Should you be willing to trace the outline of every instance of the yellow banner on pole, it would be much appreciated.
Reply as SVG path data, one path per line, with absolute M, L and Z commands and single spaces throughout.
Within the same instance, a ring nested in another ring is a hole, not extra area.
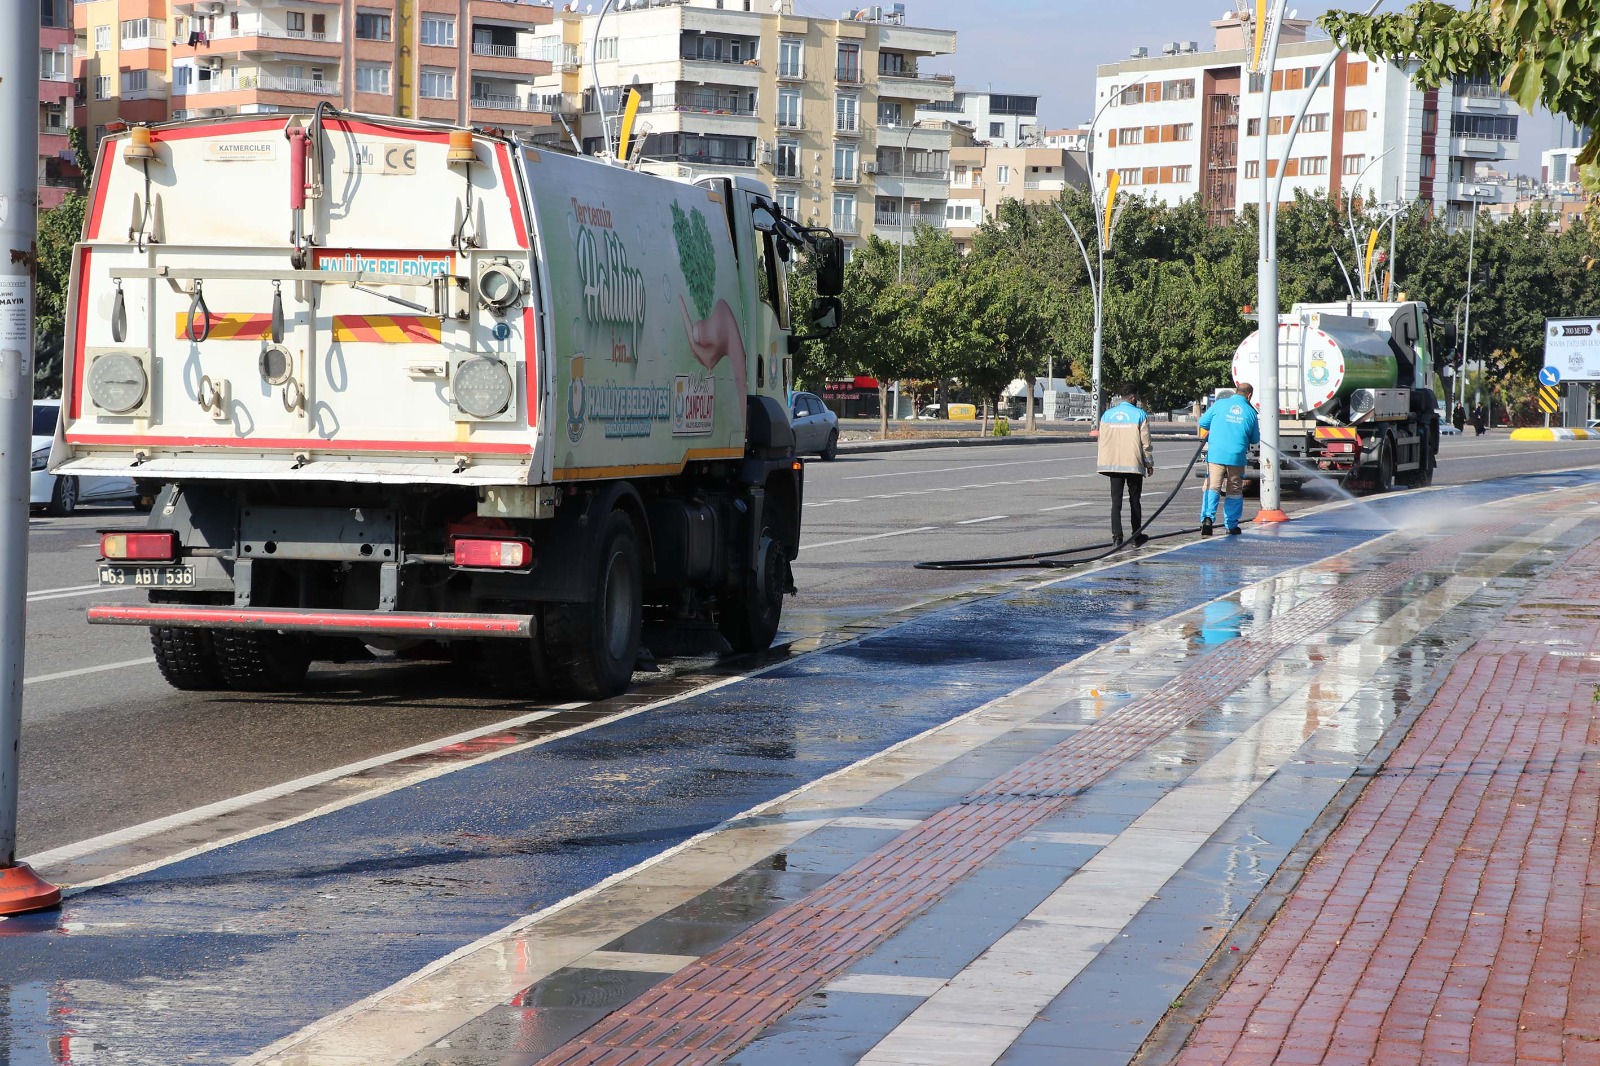
M 1115 199 L 1120 183 L 1120 177 L 1116 171 L 1112 171 L 1108 179 L 1101 247 L 1105 248 L 1109 246 L 1111 228 Z
M 629 88 L 620 129 L 618 145 L 618 159 L 626 162 L 629 157 L 629 150 L 633 127 L 641 101 L 641 95 L 637 89 Z
M 1370 233 L 1363 270 L 1364 290 L 1371 280 L 1372 276 L 1372 261 L 1379 234 L 1378 229 L 1373 228 Z
M 1265 38 L 1267 7 L 1267 0 L 1257 0 L 1256 4 L 1255 19 L 1253 26 L 1254 33 L 1253 52 L 1251 67 L 1251 72 L 1261 72 L 1261 54 Z

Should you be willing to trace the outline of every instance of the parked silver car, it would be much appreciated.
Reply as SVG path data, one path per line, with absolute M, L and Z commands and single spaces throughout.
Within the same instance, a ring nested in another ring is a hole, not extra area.
M 32 447 L 30 483 L 30 509 L 41 509 L 53 516 L 68 516 L 81 504 L 131 503 L 138 507 L 142 503 L 133 477 L 105 476 L 81 478 L 74 476 L 58 476 L 45 470 L 60 413 L 60 400 L 35 400 L 33 406 Z
M 791 422 L 795 438 L 796 454 L 816 454 L 826 461 L 830 461 L 837 457 L 839 433 L 837 416 L 825 406 L 819 397 L 809 393 L 797 392 L 791 397 Z

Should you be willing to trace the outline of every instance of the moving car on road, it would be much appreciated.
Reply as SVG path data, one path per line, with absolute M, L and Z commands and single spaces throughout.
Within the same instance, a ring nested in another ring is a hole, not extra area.
M 140 496 L 132 477 L 108 476 L 82 477 L 52 474 L 45 470 L 61 407 L 60 400 L 35 400 L 33 406 L 32 440 L 31 444 L 30 509 L 41 509 L 53 516 L 69 516 L 80 503 L 98 504 L 124 502 L 138 504 Z
M 798 392 L 791 397 L 791 423 L 794 436 L 796 455 L 818 454 L 825 461 L 836 459 L 839 435 L 837 416 L 815 394 Z

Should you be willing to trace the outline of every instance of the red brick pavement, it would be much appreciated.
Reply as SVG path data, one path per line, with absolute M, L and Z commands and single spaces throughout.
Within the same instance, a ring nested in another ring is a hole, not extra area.
M 1349 577 L 1197 661 L 1171 681 L 1024 763 L 970 795 L 965 802 L 942 810 L 794 904 L 755 925 L 734 940 L 662 982 L 543 1059 L 539 1066 L 707 1066 L 728 1056 L 926 908 L 1001 849 L 1062 808 L 1075 792 L 1111 773 L 1248 682 L 1276 658 L 1361 605 L 1450 560 L 1513 524 L 1500 520 L 1434 542 L 1395 562 Z
M 1441 689 L 1314 859 L 1306 874 L 1178 1058 L 1179 1066 L 1279 1064 L 1600 1064 L 1600 852 L 1594 847 L 1600 796 L 1600 659 L 1600 616 L 1599 541 L 1579 552 L 1454 664 Z

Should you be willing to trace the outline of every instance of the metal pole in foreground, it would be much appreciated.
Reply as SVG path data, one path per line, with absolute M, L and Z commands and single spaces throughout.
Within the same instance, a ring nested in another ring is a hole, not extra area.
M 16 840 L 28 550 L 28 464 L 24 461 L 31 451 L 33 318 L 32 313 L 32 264 L 37 232 L 36 225 L 39 19 L 30 15 L 9 34 L 0 35 L 0 915 L 20 913 L 58 904 L 61 890 L 40 880 L 26 865 L 16 863 Z
M 1281 508 L 1281 472 L 1277 455 L 1280 433 L 1280 399 L 1278 349 L 1278 285 L 1274 230 L 1277 206 L 1273 196 L 1275 186 L 1268 174 L 1270 111 L 1273 78 L 1279 34 L 1288 0 L 1276 0 L 1272 11 L 1269 34 L 1265 40 L 1265 62 L 1259 67 L 1262 76 L 1259 171 L 1260 185 L 1258 279 L 1258 384 L 1261 396 L 1259 407 L 1260 455 L 1260 505 L 1255 522 L 1285 522 L 1288 516 Z M 1254 30 L 1258 36 L 1269 31 L 1259 23 Z M 1258 3 L 1258 12 L 1265 12 L 1266 3 Z
M 1475 188 L 1473 194 L 1469 199 L 1472 205 L 1472 217 L 1469 229 L 1469 256 L 1464 306 L 1464 323 L 1460 334 L 1461 356 L 1461 366 L 1459 372 L 1461 376 L 1461 405 L 1465 404 L 1467 377 L 1467 358 L 1469 347 L 1470 313 L 1473 279 L 1476 222 L 1478 214 L 1477 192 Z

